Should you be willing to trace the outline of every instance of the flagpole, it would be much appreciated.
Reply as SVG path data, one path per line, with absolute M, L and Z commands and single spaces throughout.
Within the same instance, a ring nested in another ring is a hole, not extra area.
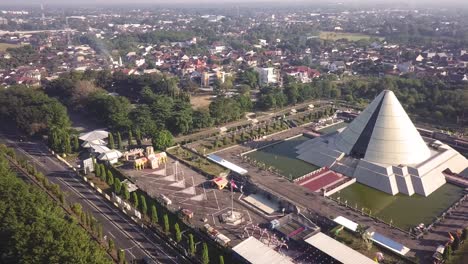
M 233 217 L 233 186 L 232 181 L 230 185 L 231 185 L 231 217 Z

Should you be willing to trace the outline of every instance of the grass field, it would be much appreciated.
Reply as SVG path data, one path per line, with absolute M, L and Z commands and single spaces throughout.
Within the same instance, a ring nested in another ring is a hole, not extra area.
M 17 48 L 21 46 L 20 44 L 14 44 L 4 43 L 0 43 L 0 52 L 3 52 L 7 50 L 5 49 L 12 48 Z
M 319 34 L 320 39 L 326 40 L 330 40 L 335 41 L 341 39 L 346 39 L 349 41 L 369 40 L 369 39 L 373 38 L 377 38 L 381 40 L 385 39 L 384 38 L 371 36 L 369 35 L 356 33 L 336 32 L 323 31 Z

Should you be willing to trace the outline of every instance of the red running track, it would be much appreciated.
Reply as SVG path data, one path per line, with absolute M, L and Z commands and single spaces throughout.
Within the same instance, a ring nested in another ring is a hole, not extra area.
M 338 180 L 343 177 L 340 177 L 336 174 L 334 172 L 330 172 L 325 175 L 315 180 L 313 180 L 303 185 L 301 185 L 315 192 L 328 185 Z
M 316 177 L 321 176 L 330 172 L 331 171 L 327 168 L 320 172 L 307 176 L 306 177 L 302 179 L 297 181 L 296 183 L 300 185 L 304 182 L 308 181 L 314 178 L 318 178 Z

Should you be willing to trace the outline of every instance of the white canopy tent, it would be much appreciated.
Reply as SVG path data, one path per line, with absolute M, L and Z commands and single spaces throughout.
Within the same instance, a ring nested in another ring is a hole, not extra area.
M 106 142 L 104 140 L 98 139 L 97 140 L 89 141 L 83 141 L 85 142 L 80 145 L 84 148 L 89 148 L 93 146 L 94 145 L 106 145 Z
M 334 239 L 328 236 L 323 233 L 319 232 L 305 240 L 305 242 L 325 253 L 331 257 L 344 264 L 376 264 L 373 260 L 358 252 L 341 243 Z
M 99 155 L 98 158 L 99 160 L 106 161 L 110 162 L 112 164 L 117 162 L 120 157 L 122 157 L 122 153 L 120 151 L 116 150 L 111 150 L 104 152 Z
M 293 262 L 286 256 L 282 255 L 273 249 L 269 247 L 254 237 L 251 236 L 233 248 L 233 251 L 246 260 L 250 263 L 255 264 L 292 264 Z
M 102 130 L 96 130 L 89 132 L 85 133 L 81 133 L 79 139 L 85 141 L 87 141 L 102 140 L 108 137 L 109 132 Z

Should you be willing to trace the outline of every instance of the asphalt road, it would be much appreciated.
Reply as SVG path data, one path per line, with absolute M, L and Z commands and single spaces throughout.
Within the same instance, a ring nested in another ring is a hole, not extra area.
M 78 202 L 83 205 L 83 210 L 91 212 L 96 219 L 102 224 L 105 237 L 110 238 L 114 240 L 117 248 L 125 249 L 128 261 L 140 260 L 146 257 L 157 261 L 161 263 L 191 263 L 160 238 L 156 236 L 153 232 L 137 224 L 126 215 L 84 183 L 76 174 L 47 152 L 47 148 L 42 143 L 34 142 L 19 142 L 16 135 L 0 135 L 9 146 L 14 148 L 20 153 L 25 155 L 29 160 L 35 164 L 38 170 L 44 173 L 51 182 L 59 185 L 61 189 L 66 192 L 66 200 L 70 203 Z

